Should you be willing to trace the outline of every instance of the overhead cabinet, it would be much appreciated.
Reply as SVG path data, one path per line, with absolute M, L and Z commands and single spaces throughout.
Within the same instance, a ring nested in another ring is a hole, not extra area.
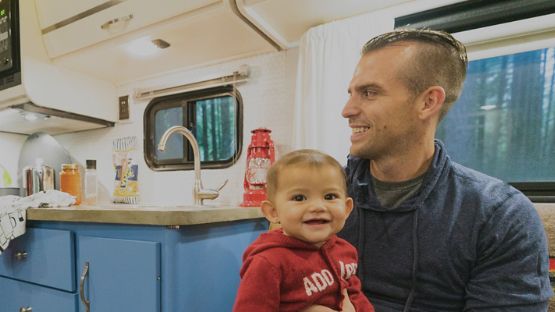
M 0 132 L 9 132 L 21 134 L 31 134 L 37 132 L 46 132 L 52 134 L 57 134 L 94 129 L 113 126 L 117 118 L 117 95 L 115 85 L 108 81 L 74 70 L 53 63 L 48 56 L 43 44 L 34 1 L 12 1 L 9 14 L 10 18 L 9 29 L 2 34 L 8 34 L 10 44 L 12 55 L 12 67 L 2 72 L 0 87 Z
M 222 2 L 222 0 L 157 1 L 147 0 L 112 0 L 108 1 L 92 0 L 83 1 L 65 0 L 35 0 L 39 22 L 45 45 L 49 56 L 53 58 L 105 41 L 183 14 L 190 14 L 199 9 Z

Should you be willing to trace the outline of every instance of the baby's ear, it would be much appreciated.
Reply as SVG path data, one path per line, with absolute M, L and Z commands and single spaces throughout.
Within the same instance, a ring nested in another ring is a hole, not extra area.
M 354 205 L 353 200 L 351 197 L 347 197 L 345 201 L 345 206 L 346 216 L 348 217 L 350 214 L 352 210 Z
M 278 223 L 279 221 L 279 217 L 276 209 L 272 202 L 266 200 L 261 203 L 261 208 L 264 215 L 266 219 L 272 223 Z

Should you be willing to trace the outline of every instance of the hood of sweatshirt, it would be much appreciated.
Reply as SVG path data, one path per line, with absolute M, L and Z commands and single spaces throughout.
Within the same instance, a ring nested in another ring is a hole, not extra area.
M 413 211 L 422 205 L 428 197 L 436 185 L 443 171 L 446 167 L 449 161 L 449 157 L 446 153 L 446 150 L 442 142 L 435 140 L 435 150 L 430 167 L 424 175 L 422 182 L 422 186 L 417 195 L 409 199 L 394 209 L 389 209 L 382 206 L 378 200 L 374 190 L 373 183 L 369 167 L 370 160 L 360 158 L 350 155 L 348 161 L 354 164 L 352 179 L 350 182 L 351 194 L 355 194 L 354 199 L 357 206 L 361 208 L 386 213 L 403 213 Z
M 311 244 L 284 234 L 282 229 L 277 229 L 262 234 L 246 249 L 243 255 L 243 265 L 240 272 L 241 278 L 248 269 L 253 257 L 258 254 L 269 249 L 276 248 L 284 248 L 301 251 L 313 251 L 330 248 L 335 244 L 338 236 L 334 235 L 327 240 L 321 247 L 317 247 Z

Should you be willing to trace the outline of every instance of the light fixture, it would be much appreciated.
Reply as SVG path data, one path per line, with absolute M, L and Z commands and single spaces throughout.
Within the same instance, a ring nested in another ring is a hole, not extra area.
M 45 120 L 49 119 L 50 117 L 49 115 L 45 115 L 40 113 L 32 112 L 31 112 L 20 110 L 19 112 L 20 114 L 26 121 L 33 122 L 40 119 Z
M 36 114 L 32 113 L 22 113 L 23 118 L 28 121 L 34 121 L 38 119 L 38 116 Z
M 130 42 L 125 45 L 125 50 L 130 54 L 135 56 L 144 57 L 153 55 L 157 53 L 162 49 L 164 49 L 170 46 L 169 43 L 161 39 L 151 39 L 148 37 L 143 37 L 138 39 L 137 39 Z

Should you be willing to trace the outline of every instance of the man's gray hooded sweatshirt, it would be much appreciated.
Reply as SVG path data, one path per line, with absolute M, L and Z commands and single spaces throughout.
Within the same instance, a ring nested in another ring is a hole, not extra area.
M 418 192 L 393 209 L 387 209 L 381 206 L 375 195 L 368 160 L 350 157 L 346 169 L 349 186 L 349 193 L 355 201 L 355 207 L 340 235 L 357 247 L 359 254 L 359 273 L 365 293 L 374 305 L 377 312 L 404 311 L 522 311 L 531 312 L 547 310 L 547 302 L 553 293 L 549 282 L 547 242 L 541 221 L 532 203 L 520 192 L 506 183 L 462 166 L 450 160 L 442 143 L 436 141 L 433 161 L 423 180 Z

